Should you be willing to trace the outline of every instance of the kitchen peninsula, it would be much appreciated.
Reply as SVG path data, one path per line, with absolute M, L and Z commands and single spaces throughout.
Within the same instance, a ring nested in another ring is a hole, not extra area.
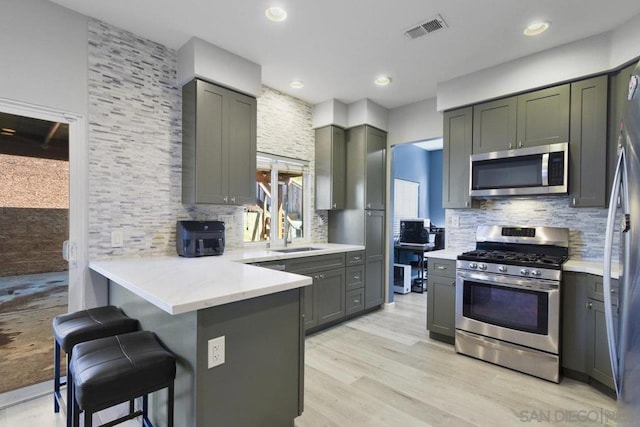
M 283 253 L 269 250 L 232 251 L 216 257 L 184 258 L 174 256 L 98 261 L 90 263 L 90 268 L 108 280 L 110 304 L 120 306 L 128 315 L 139 319 L 143 329 L 155 332 L 167 347 L 179 357 L 175 388 L 175 424 L 185 426 L 232 425 L 237 426 L 274 425 L 293 425 L 293 419 L 302 413 L 304 385 L 304 287 L 313 283 L 310 277 L 257 267 L 249 263 L 361 250 L 361 246 L 323 244 L 308 252 Z M 166 394 L 162 391 L 151 397 L 152 418 L 159 427 L 163 425 Z M 222 364 L 210 368 L 209 342 L 217 337 L 224 337 Z

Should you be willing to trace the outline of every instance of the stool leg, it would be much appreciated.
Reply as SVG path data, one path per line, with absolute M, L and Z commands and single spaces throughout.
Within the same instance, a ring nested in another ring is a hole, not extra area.
M 72 375 L 70 367 L 71 357 L 71 349 L 67 354 L 66 381 L 66 385 L 67 389 L 66 393 L 67 419 L 66 427 L 72 427 L 72 417 L 75 400 L 75 397 L 72 392 L 73 390 L 73 382 Z
M 167 426 L 169 427 L 173 427 L 174 423 L 174 384 L 172 381 L 168 388 L 167 405 Z
M 60 407 L 59 408 L 58 398 L 60 395 L 60 347 L 57 341 L 54 338 L 54 413 L 59 413 Z
M 75 398 L 75 393 L 73 396 L 73 409 L 72 414 L 68 414 L 67 416 L 67 420 L 71 419 L 72 417 L 73 421 L 72 427 L 80 427 L 80 409 L 78 404 Z
M 84 413 L 84 427 L 92 427 L 92 416 L 93 414 L 87 410 L 85 410 Z
M 144 394 L 142 397 L 142 427 L 146 427 L 153 426 L 148 418 L 148 394 Z

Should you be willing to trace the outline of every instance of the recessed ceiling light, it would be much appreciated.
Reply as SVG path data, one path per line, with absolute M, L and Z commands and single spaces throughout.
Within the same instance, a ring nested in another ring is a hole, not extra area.
M 265 11 L 266 17 L 270 20 L 275 22 L 279 22 L 284 21 L 287 17 L 287 13 L 283 8 L 279 7 L 270 7 Z
M 291 88 L 299 89 L 303 87 L 304 87 L 304 83 L 302 81 L 298 80 L 292 80 L 289 84 Z
M 381 76 L 377 78 L 376 78 L 374 82 L 377 85 L 381 86 L 385 86 L 391 83 L 392 79 L 390 77 L 386 76 Z
M 526 27 L 523 33 L 528 36 L 534 36 L 542 33 L 548 29 L 550 25 L 550 23 L 545 21 L 540 21 L 542 22 L 537 22 L 533 23 Z

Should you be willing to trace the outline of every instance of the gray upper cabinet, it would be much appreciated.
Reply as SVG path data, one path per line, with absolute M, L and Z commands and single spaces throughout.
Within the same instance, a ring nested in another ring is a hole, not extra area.
M 604 207 L 606 203 L 607 131 L 607 109 L 608 77 L 604 75 L 571 84 L 571 112 L 570 125 L 569 170 L 571 174 L 570 183 L 570 202 L 572 207 Z
M 471 199 L 469 195 L 469 181 L 470 157 L 472 148 L 473 112 L 472 106 L 455 110 L 445 111 L 444 116 L 443 167 L 443 208 L 468 208 L 472 206 Z
M 256 140 L 256 99 L 197 79 L 183 86 L 183 144 L 182 201 L 186 204 L 226 204 L 241 205 L 255 202 Z
M 570 85 L 566 84 L 519 95 L 517 99 L 517 141 L 518 147 L 525 147 L 565 142 L 569 141 L 569 119 Z
M 345 205 L 345 195 L 346 187 L 345 180 L 346 166 L 345 131 L 339 127 L 333 126 L 327 126 L 315 130 L 315 209 L 320 210 L 344 209 Z
M 636 65 L 636 61 L 634 63 L 624 68 L 616 73 L 612 74 L 609 84 L 609 142 L 607 150 L 608 163 L 607 168 L 608 172 L 607 177 L 607 192 L 609 192 L 612 186 L 616 166 L 618 141 L 620 130 L 620 124 L 623 118 L 625 104 L 626 104 L 630 78 Z M 609 200 L 606 200 L 607 205 Z
M 348 130 L 346 134 L 346 158 L 348 159 L 347 176 L 346 204 L 348 209 L 384 209 L 385 205 L 386 172 L 386 133 L 380 130 L 367 125 L 362 125 Z
M 517 97 L 514 96 L 473 106 L 473 153 L 477 153 L 498 151 L 515 148 L 517 139 L 516 127 L 517 105 Z

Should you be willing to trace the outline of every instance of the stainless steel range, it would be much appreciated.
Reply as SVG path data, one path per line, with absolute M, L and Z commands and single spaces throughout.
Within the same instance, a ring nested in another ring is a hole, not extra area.
M 476 250 L 463 253 L 457 257 L 455 339 L 455 347 L 457 352 L 536 376 L 550 381 L 559 382 L 560 314 L 560 289 L 562 266 L 568 256 L 568 229 L 552 227 L 527 227 L 479 226 L 476 235 Z

